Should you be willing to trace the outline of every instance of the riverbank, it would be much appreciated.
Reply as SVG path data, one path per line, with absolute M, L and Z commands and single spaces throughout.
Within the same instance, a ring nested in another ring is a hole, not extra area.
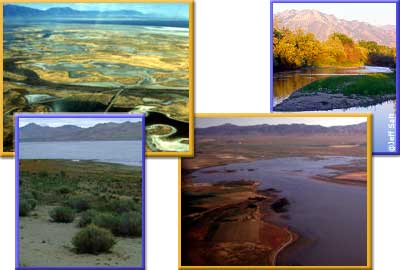
M 280 103 L 274 106 L 274 111 L 322 111 L 336 109 L 345 109 L 355 107 L 365 107 L 383 103 L 383 102 L 396 99 L 396 77 L 395 73 L 384 73 L 380 74 L 357 75 L 343 76 L 333 76 L 325 78 L 312 82 L 296 91 Z
M 275 191 L 271 190 L 257 191 L 258 182 L 244 180 L 221 182 L 212 184 L 208 183 L 185 183 L 182 188 L 182 265 L 216 265 L 220 266 L 275 265 L 278 254 L 288 246 L 297 240 L 298 236 L 287 228 L 265 221 L 267 215 L 274 215 L 273 204 L 281 210 L 288 205 L 278 204 L 284 199 L 279 197 Z

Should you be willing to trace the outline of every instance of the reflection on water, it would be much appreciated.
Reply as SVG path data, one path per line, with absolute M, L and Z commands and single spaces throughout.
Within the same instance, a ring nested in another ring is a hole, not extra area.
M 376 105 L 367 107 L 356 107 L 345 109 L 338 109 L 327 111 L 328 112 L 372 112 L 373 114 L 372 121 L 373 119 L 373 152 L 393 152 L 393 150 L 389 149 L 388 141 L 389 141 L 388 135 L 389 129 L 389 114 L 395 114 L 396 108 L 396 102 L 397 101 L 393 100 Z M 396 128 L 391 130 L 396 133 Z
M 389 73 L 393 72 L 390 68 L 369 66 L 357 68 L 312 68 L 293 71 L 275 73 L 273 78 L 274 106 L 280 103 L 291 95 L 295 91 L 314 81 L 330 76 L 337 75 L 345 76 L 352 75 L 360 75 L 368 73 Z M 396 113 L 396 100 L 392 100 L 378 105 L 366 107 L 355 107 L 344 109 L 338 109 L 327 111 L 317 111 L 320 112 L 373 112 L 373 152 L 377 153 L 378 152 L 393 152 L 394 148 L 389 148 L 389 138 L 388 134 L 389 130 L 389 116 Z M 392 131 L 397 132 L 393 128 Z
M 285 250 L 278 258 L 278 265 L 346 265 L 350 266 L 359 265 L 366 265 L 367 227 L 366 195 L 367 190 L 365 185 L 361 186 L 345 185 L 313 180 L 311 177 L 318 174 L 331 174 L 333 171 L 323 167 L 328 165 L 346 164 L 358 158 L 338 156 L 336 157 L 325 157 L 321 159 L 311 159 L 302 157 L 280 158 L 269 160 L 260 160 L 248 163 L 239 163 L 202 169 L 197 171 L 192 174 L 197 181 L 213 182 L 239 180 L 244 179 L 261 181 L 260 189 L 274 188 L 281 191 L 280 196 L 286 197 L 290 201 L 289 211 L 281 216 L 272 220 L 274 223 L 290 227 L 304 239 L 309 240 L 307 245 L 294 245 Z M 224 173 L 224 169 L 232 171 L 228 174 Z M 248 168 L 255 169 L 249 172 Z
M 352 68 L 318 67 L 310 68 L 306 68 L 293 71 L 289 71 L 274 73 L 273 76 L 274 105 L 278 104 L 288 97 L 295 91 L 314 81 L 330 76 L 339 75 L 360 75 L 370 73 L 390 73 L 393 71 L 389 68 L 383 67 L 368 66 L 364 66 L 366 67 Z
M 28 94 L 24 96 L 30 105 L 31 104 L 41 102 L 54 98 L 55 97 L 47 94 Z

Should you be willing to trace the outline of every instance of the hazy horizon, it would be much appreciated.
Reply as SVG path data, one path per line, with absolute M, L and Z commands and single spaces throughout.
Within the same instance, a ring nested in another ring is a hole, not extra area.
M 273 15 L 282 12 L 290 10 L 316 10 L 326 14 L 332 15 L 338 18 L 350 21 L 354 20 L 367 23 L 378 26 L 391 25 L 396 25 L 396 3 L 273 3 Z
M 195 128 L 203 128 L 223 125 L 226 124 L 231 124 L 241 126 L 252 126 L 266 124 L 271 125 L 294 124 L 316 125 L 325 126 L 323 127 L 343 126 L 354 125 L 362 123 L 366 123 L 367 119 L 366 117 L 256 117 L 218 118 L 213 118 L 209 117 L 207 118 L 197 118 L 195 124 Z
M 141 12 L 147 15 L 158 15 L 162 17 L 178 19 L 189 19 L 189 5 L 186 3 L 162 3 L 158 4 L 148 3 L 3 3 L 3 5 L 15 5 L 42 10 L 46 10 L 50 8 L 71 8 L 75 10 L 82 11 L 109 11 L 128 10 L 132 10 Z
M 122 123 L 127 122 L 136 123 L 141 121 L 141 118 L 19 118 L 19 129 L 30 124 L 36 124 L 41 126 L 54 127 L 59 127 L 67 125 L 71 125 L 83 128 L 89 128 L 94 126 L 98 124 L 113 123 Z

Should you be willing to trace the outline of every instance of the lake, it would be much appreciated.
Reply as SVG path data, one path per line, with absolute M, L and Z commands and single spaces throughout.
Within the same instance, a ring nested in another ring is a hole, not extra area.
M 80 160 L 93 160 L 103 162 L 123 164 L 133 166 L 142 166 L 142 141 L 68 141 L 66 142 L 19 142 L 19 159 L 57 159 Z
M 278 257 L 278 265 L 314 265 L 318 266 L 325 265 L 367 265 L 367 192 L 366 185 L 347 185 L 313 180 L 311 177 L 318 174 L 330 175 L 335 171 L 323 167 L 331 165 L 346 164 L 358 158 L 352 157 L 336 156 L 338 157 L 322 157 L 322 159 L 314 159 L 299 157 L 280 158 L 269 160 L 261 160 L 245 163 L 239 163 L 203 169 L 196 171 L 192 174 L 194 181 L 205 182 L 233 181 L 242 179 L 260 181 L 259 190 L 273 188 L 281 191 L 278 196 L 286 197 L 290 203 L 287 213 L 282 214 L 275 218 L 266 220 L 280 225 L 287 226 L 299 234 L 303 239 L 307 239 L 307 244 L 297 245 L 295 244 L 284 250 Z M 234 170 L 234 172 L 227 173 L 223 170 Z M 249 172 L 248 169 L 256 169 Z
M 119 25 L 142 26 L 167 27 L 174 28 L 189 28 L 189 20 L 149 20 L 125 19 L 121 18 L 115 19 L 110 19 L 98 18 L 94 19 L 90 18 L 69 19 L 58 18 L 36 19 L 32 19 L 26 18 L 22 19 L 16 18 L 12 19 L 7 17 L 6 25 L 24 25 L 28 23 L 31 24 L 80 24 L 103 25 Z

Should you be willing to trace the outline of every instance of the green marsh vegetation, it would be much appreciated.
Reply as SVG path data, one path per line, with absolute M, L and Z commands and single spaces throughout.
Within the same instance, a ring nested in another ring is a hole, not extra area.
M 342 93 L 346 95 L 374 96 L 383 95 L 396 95 L 396 77 L 395 73 L 382 73 L 380 74 L 357 75 L 351 76 L 334 76 L 318 80 L 311 83 L 307 85 L 300 90 L 302 92 L 322 92 L 326 91 L 330 93 Z
M 116 164 L 104 163 L 89 161 L 81 161 L 77 162 L 66 160 L 20 160 L 20 198 L 19 211 L 20 217 L 30 216 L 35 219 L 35 209 L 46 206 L 51 208 L 48 212 L 48 221 L 54 223 L 73 223 L 79 230 L 67 245 L 72 243 L 74 253 L 89 253 L 96 254 L 110 251 L 117 241 L 117 237 L 142 237 L 142 209 L 141 193 L 142 175 L 141 168 Z

